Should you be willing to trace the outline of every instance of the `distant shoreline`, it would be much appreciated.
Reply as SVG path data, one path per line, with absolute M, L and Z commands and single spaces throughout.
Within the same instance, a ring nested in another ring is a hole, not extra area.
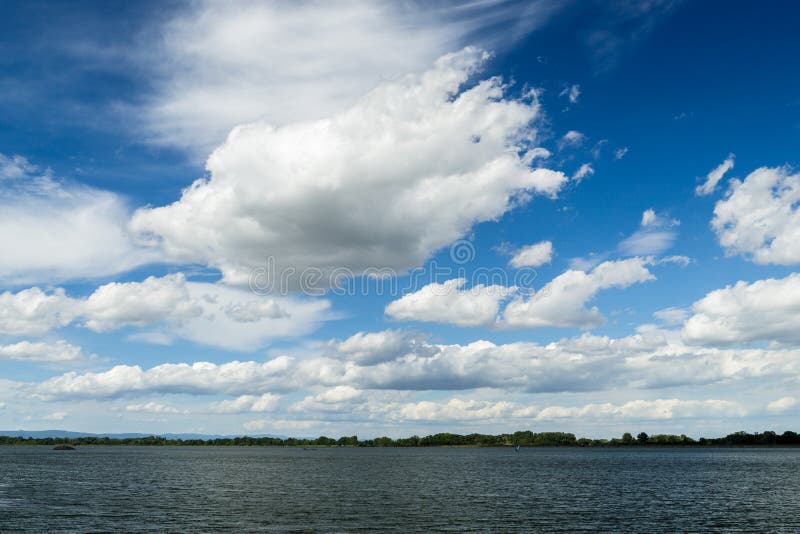
M 696 439 L 683 435 L 659 434 L 650 436 L 642 432 L 635 437 L 628 432 L 620 438 L 602 439 L 576 438 L 573 433 L 519 431 L 514 433 L 494 435 L 476 434 L 465 435 L 446 433 L 395 439 L 387 437 L 361 440 L 356 436 L 346 436 L 336 439 L 323 436 L 316 438 L 238 437 L 205 439 L 183 439 L 154 436 L 127 438 L 117 438 L 90 436 L 82 437 L 29 437 L 0 435 L 0 445 L 35 445 L 50 446 L 60 445 L 83 446 L 194 446 L 219 447 L 242 446 L 265 447 L 496 447 L 630 447 L 635 448 L 658 447 L 791 447 L 800 446 L 800 434 L 789 430 L 781 434 L 771 431 L 756 433 L 737 432 L 720 438 L 702 438 Z

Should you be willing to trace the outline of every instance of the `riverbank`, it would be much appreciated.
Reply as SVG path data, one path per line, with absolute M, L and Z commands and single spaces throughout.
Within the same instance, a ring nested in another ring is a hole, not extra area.
M 287 447 L 517 447 L 656 447 L 660 446 L 681 447 L 747 446 L 751 447 L 800 446 L 800 434 L 789 430 L 780 434 L 773 431 L 757 433 L 736 432 L 723 437 L 696 439 L 683 435 L 658 434 L 650 436 L 643 432 L 634 437 L 629 432 L 619 438 L 603 439 L 578 438 L 572 433 L 519 431 L 514 433 L 494 435 L 474 434 L 465 435 L 446 433 L 395 439 L 384 437 L 360 440 L 357 436 L 346 436 L 336 439 L 323 436 L 312 438 L 239 437 L 208 439 L 173 439 L 156 436 L 129 438 L 114 438 L 93 436 L 64 438 L 29 438 L 17 436 L 0 436 L 0 445 L 36 445 L 51 446 L 60 445 L 81 446 L 104 445 L 173 446 L 208 446 L 213 447 L 238 446 Z

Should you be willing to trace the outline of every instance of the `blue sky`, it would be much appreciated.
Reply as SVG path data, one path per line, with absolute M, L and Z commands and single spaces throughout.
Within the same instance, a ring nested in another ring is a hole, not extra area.
M 25 2 L 4 4 L 0 25 L 0 280 L 0 428 L 63 428 L 93 432 L 152 432 L 401 435 L 439 431 L 565 430 L 595 437 L 637 431 L 714 435 L 731 431 L 793 428 L 800 408 L 800 274 L 800 175 L 796 172 L 800 106 L 796 7 L 791 4 L 652 2 L 497 2 L 394 5 L 390 3 Z

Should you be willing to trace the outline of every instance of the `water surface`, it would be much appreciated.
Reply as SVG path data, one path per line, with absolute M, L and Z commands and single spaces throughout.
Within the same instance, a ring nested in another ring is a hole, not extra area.
M 800 532 L 800 449 L 636 449 L 523 448 L 519 453 L 507 448 L 331 448 L 145 447 L 82 447 L 75 451 L 53 451 L 48 447 L 16 446 L 0 448 L 0 531 L 17 530 L 41 532 L 120 531 L 430 532 L 718 531 L 737 532 Z

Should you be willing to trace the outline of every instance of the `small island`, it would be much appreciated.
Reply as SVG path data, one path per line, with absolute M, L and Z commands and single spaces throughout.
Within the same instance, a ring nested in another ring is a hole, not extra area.
M 71 451 L 76 450 L 75 447 L 69 445 L 63 444 L 58 445 L 54 446 L 52 450 L 61 451 Z

